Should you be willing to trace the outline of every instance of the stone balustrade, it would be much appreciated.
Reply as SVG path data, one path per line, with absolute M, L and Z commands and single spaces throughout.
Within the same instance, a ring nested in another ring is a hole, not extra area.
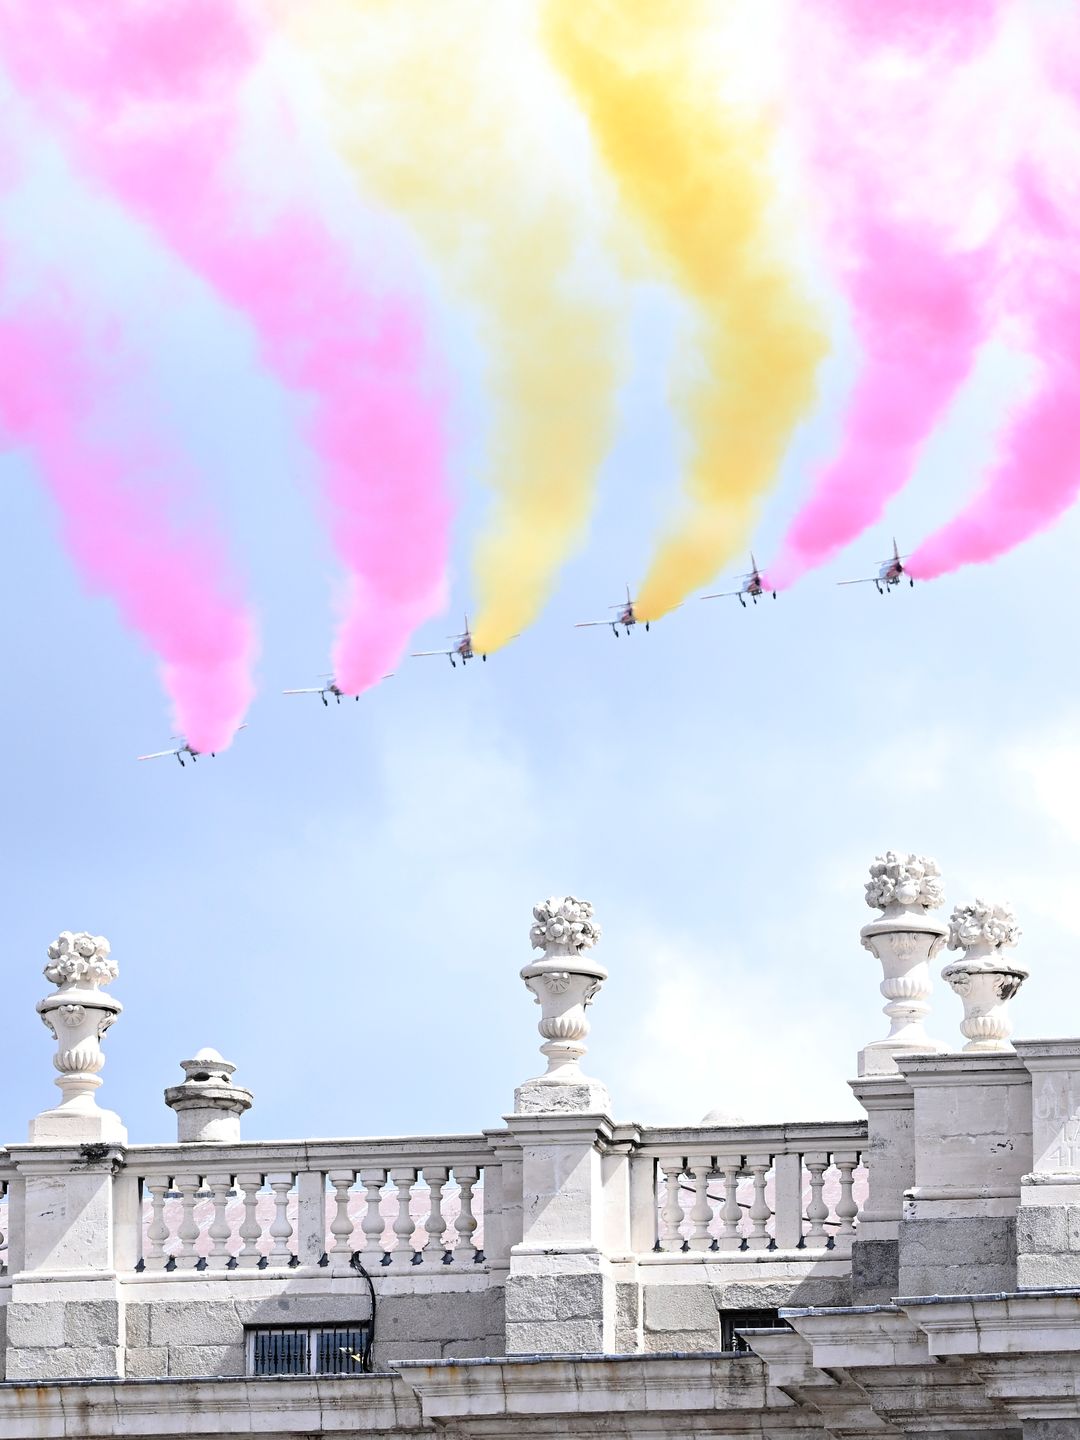
M 138 1269 L 180 1276 L 197 1270 L 254 1269 L 274 1271 L 318 1267 L 337 1273 L 349 1270 L 356 1254 L 366 1268 L 473 1267 L 484 1264 L 483 1215 L 476 1212 L 484 1196 L 482 1177 L 493 1151 L 482 1135 L 431 1139 L 330 1141 L 302 1145 L 247 1142 L 232 1145 L 130 1147 L 126 1161 L 137 1177 L 143 1204 Z
M 866 1187 L 861 1158 L 868 1131 L 862 1121 L 846 1125 L 793 1125 L 781 1127 L 731 1127 L 678 1130 L 645 1129 L 635 1163 L 654 1166 L 654 1249 L 670 1257 L 710 1252 L 710 1260 L 738 1260 L 750 1252 L 830 1251 L 849 1256 Z

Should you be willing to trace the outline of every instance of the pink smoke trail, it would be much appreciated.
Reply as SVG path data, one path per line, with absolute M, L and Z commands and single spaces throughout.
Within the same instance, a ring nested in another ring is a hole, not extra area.
M 180 496 L 197 488 L 172 456 L 165 458 L 149 450 L 144 436 L 131 429 L 103 437 L 98 419 L 102 390 L 114 391 L 123 377 L 109 373 L 93 355 L 100 354 L 68 303 L 63 315 L 28 304 L 18 313 L 0 313 L 0 427 L 12 442 L 30 448 L 46 487 L 62 511 L 67 548 L 88 585 L 114 597 L 126 622 L 145 637 L 162 661 L 164 682 L 174 704 L 176 723 L 189 743 L 200 752 L 228 747 L 254 694 L 251 672 L 256 646 L 252 618 L 234 594 L 218 547 L 205 535 L 181 535 L 163 510 L 162 496 Z M 153 479 L 153 488 L 137 488 L 140 477 Z
M 937 225 L 894 216 L 866 133 L 851 138 L 860 122 L 842 108 L 849 85 L 857 88 L 866 51 L 883 46 L 906 46 L 921 57 L 926 87 L 948 84 L 950 68 L 969 58 L 990 35 L 998 0 L 894 0 L 877 6 L 861 0 L 828 0 L 819 10 L 831 10 L 847 32 L 838 49 L 844 84 L 816 86 L 811 99 L 812 123 L 820 138 L 812 161 L 815 176 L 840 211 L 841 247 L 847 258 L 847 283 L 863 364 L 849 406 L 841 448 L 819 476 L 808 499 L 792 523 L 768 572 L 770 585 L 783 589 L 828 559 L 874 523 L 909 478 L 921 446 L 969 375 L 987 327 L 986 296 L 997 266 L 993 246 L 964 252 L 953 249 Z M 901 98 L 883 120 L 898 135 L 907 135 L 914 154 L 935 137 L 927 119 Z
M 352 258 L 320 221 L 296 208 L 259 223 L 252 197 L 226 169 L 242 126 L 242 92 L 268 36 L 246 5 L 228 0 L 177 0 L 151 5 L 125 0 L 89 8 L 80 0 L 55 0 L 32 11 L 18 0 L 0 4 L 0 37 L 9 66 L 21 85 L 65 131 L 78 156 L 231 303 L 245 310 L 257 331 L 264 359 L 286 384 L 309 392 L 314 401 L 309 423 L 338 552 L 349 574 L 349 596 L 334 648 L 335 677 L 344 690 L 356 694 L 382 677 L 399 659 L 412 629 L 442 605 L 450 510 L 445 492 L 444 395 L 432 372 L 422 308 L 402 298 L 385 298 L 360 280 Z
M 1080 273 L 1072 256 L 1073 236 L 1031 175 L 1024 176 L 1019 187 L 1018 226 L 1026 250 L 1019 289 L 1030 333 L 1029 346 L 1040 360 L 1040 375 L 1032 394 L 1014 415 L 999 446 L 999 454 L 979 492 L 960 514 L 921 543 L 906 564 L 913 578 L 932 579 L 967 565 L 992 560 L 1048 527 L 1075 501 L 1080 491 Z

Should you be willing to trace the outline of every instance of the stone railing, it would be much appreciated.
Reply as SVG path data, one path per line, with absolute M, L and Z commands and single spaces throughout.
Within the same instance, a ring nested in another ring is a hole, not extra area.
M 868 1134 L 865 1121 L 754 1127 L 643 1128 L 634 1166 L 648 1168 L 645 1182 L 651 1197 L 652 1231 L 649 1248 L 669 1257 L 692 1257 L 695 1253 L 710 1252 L 710 1260 L 745 1258 L 747 1252 L 830 1251 L 834 1256 L 849 1255 L 867 1185 L 861 1161 Z
M 9 1273 L 9 1232 L 10 1228 L 9 1217 L 10 1210 L 8 1198 L 9 1177 L 6 1171 L 0 1173 L 0 1278 L 7 1277 Z
M 449 1137 L 135 1146 L 128 1148 L 125 1167 L 137 1180 L 142 1204 L 138 1269 L 181 1278 L 195 1270 L 321 1268 L 332 1273 L 349 1271 L 355 1254 L 368 1269 L 411 1270 L 418 1267 L 472 1271 L 486 1264 L 485 1236 L 499 1244 L 499 1225 L 482 1208 L 500 1186 L 483 1183 L 485 1170 L 492 1162 L 492 1147 L 481 1134 Z

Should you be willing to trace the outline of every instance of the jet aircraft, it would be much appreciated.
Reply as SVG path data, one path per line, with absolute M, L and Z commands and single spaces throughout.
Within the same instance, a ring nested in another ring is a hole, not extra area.
M 173 748 L 136 757 L 140 761 L 158 758 L 175 757 L 182 768 L 185 767 L 185 754 L 194 763 L 200 755 L 209 754 L 212 759 L 216 756 L 216 752 L 204 752 L 195 748 L 182 736 L 171 737 L 179 743 Z M 238 727 L 238 729 L 247 728 L 246 724 Z
M 585 628 L 610 625 L 617 639 L 620 625 L 624 630 L 628 636 L 632 627 L 643 622 L 645 630 L 649 631 L 650 621 L 640 621 L 635 612 L 635 603 L 631 598 L 629 586 L 627 586 L 626 601 L 609 607 L 618 612 L 614 618 L 587 622 L 577 622 L 574 628 Z
M 908 557 L 899 555 L 897 543 L 894 537 L 892 558 L 879 562 L 879 574 L 873 577 L 865 577 L 855 580 L 837 582 L 842 585 L 850 585 L 862 583 L 874 583 L 879 594 L 887 594 L 890 588 L 900 585 L 902 578 L 907 575 L 909 586 L 914 587 L 914 580 L 906 571 L 902 561 Z
M 434 656 L 447 656 L 455 669 L 458 659 L 463 666 L 469 661 L 476 658 L 467 614 L 465 614 L 465 630 L 460 634 L 448 637 L 454 644 L 448 649 L 423 652 L 412 652 L 412 658 L 424 658 Z M 480 654 L 480 658 L 486 662 L 487 654 Z
M 748 596 L 756 606 L 758 598 L 767 593 L 767 584 L 756 563 L 753 553 L 751 552 L 752 571 L 740 577 L 742 582 L 738 590 L 730 592 L 719 592 L 700 597 L 704 599 L 737 597 L 741 606 L 746 609 L 746 597 Z M 776 598 L 776 590 L 771 590 L 772 598 Z
M 288 689 L 282 692 L 285 695 L 308 694 L 318 694 L 324 706 L 329 706 L 329 697 L 334 697 L 336 703 L 340 703 L 345 694 L 331 675 L 322 678 L 327 682 L 323 686 L 295 689 Z M 360 697 L 358 693 L 353 698 L 358 701 Z

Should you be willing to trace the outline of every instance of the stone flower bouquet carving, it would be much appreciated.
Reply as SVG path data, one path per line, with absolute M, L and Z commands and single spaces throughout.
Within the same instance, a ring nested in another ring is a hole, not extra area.
M 117 978 L 119 971 L 117 963 L 110 958 L 110 944 L 103 936 L 91 936 L 88 932 L 63 932 L 48 947 L 47 953 L 49 961 L 43 972 L 47 980 L 61 988 L 83 987 L 95 990 Z
M 1002 963 L 998 953 L 1004 948 L 1016 946 L 1022 933 L 1011 907 L 1006 904 L 993 904 L 979 899 L 969 904 L 955 907 L 949 921 L 948 948 L 965 952 L 963 959 L 955 963 L 970 969 L 999 969 Z
M 572 896 L 549 898 L 533 907 L 534 922 L 530 931 L 530 938 L 533 948 L 551 952 L 577 955 L 596 944 L 601 935 L 601 928 L 593 918 L 593 908 L 590 903 Z
M 899 854 L 890 850 L 883 856 L 876 857 L 870 868 L 870 879 L 865 885 L 867 906 L 885 911 L 894 906 L 928 910 L 942 906 L 945 898 L 940 869 L 932 858 L 911 853 Z

